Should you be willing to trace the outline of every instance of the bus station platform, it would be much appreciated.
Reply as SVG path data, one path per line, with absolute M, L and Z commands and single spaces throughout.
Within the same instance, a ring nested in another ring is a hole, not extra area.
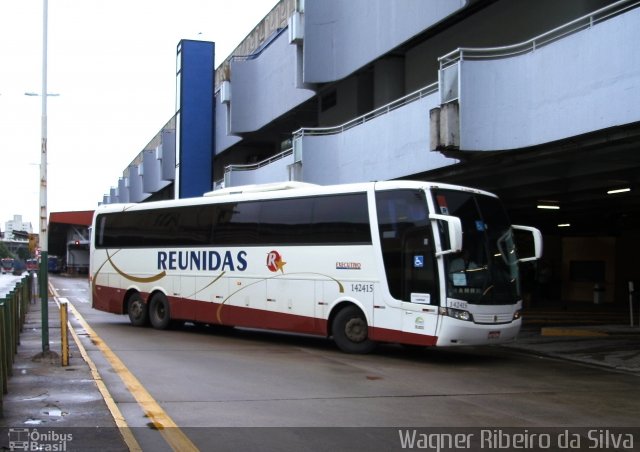
M 72 432 L 65 450 L 132 451 L 124 440 L 123 431 L 117 425 L 96 383 L 95 376 L 73 339 L 69 343 L 70 353 L 69 366 L 62 367 L 58 355 L 60 351 L 60 313 L 55 298 L 49 298 L 49 333 L 51 354 L 45 359 L 33 359 L 42 355 L 41 322 L 41 303 L 40 299 L 31 301 L 8 385 L 8 391 L 4 396 L 0 421 L 0 447 L 4 450 L 18 450 L 14 442 L 35 429 L 41 432 Z M 640 328 L 619 324 L 606 324 L 599 322 L 608 318 L 591 309 L 591 315 L 564 309 L 555 313 L 551 310 L 540 311 L 532 310 L 517 341 L 511 344 L 496 346 L 512 351 L 574 362 L 620 372 L 640 375 Z
M 70 336 L 69 345 L 69 366 L 61 366 L 61 355 L 60 311 L 54 299 L 49 297 L 48 307 L 49 343 L 49 353 L 43 353 L 42 336 L 41 299 L 31 299 L 8 383 L 8 392 L 4 394 L 0 419 L 0 450 L 37 450 L 130 451 L 127 446 L 97 386 L 90 368 L 83 358 L 77 345 Z M 41 449 L 32 448 L 34 440 Z
M 640 316 L 638 303 L 634 303 L 633 322 L 627 306 L 620 305 L 615 308 L 606 304 L 581 303 L 556 301 L 546 303 L 523 310 L 523 327 L 516 342 L 503 346 L 508 348 L 539 355 L 581 363 L 640 375 Z

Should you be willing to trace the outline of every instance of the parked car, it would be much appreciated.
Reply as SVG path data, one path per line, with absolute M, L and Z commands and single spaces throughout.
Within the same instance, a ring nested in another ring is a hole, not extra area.
M 28 259 L 26 262 L 26 268 L 28 272 L 34 272 L 38 271 L 39 266 L 38 261 L 37 259 Z
M 10 274 L 13 272 L 14 268 L 15 259 L 11 258 L 2 258 L 0 263 L 1 273 L 4 274 Z

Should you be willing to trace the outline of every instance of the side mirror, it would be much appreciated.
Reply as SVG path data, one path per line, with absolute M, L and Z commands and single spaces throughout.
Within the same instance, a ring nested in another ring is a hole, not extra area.
M 527 232 L 531 234 L 533 239 L 534 251 L 534 256 L 531 256 L 519 258 L 519 262 L 526 262 L 538 260 L 542 257 L 542 252 L 543 244 L 542 235 L 539 229 L 533 227 L 517 225 L 512 225 L 512 229 L 519 231 Z
M 436 221 L 441 222 L 447 226 L 446 231 L 442 231 L 440 236 L 441 240 L 441 249 L 435 253 L 438 256 L 454 253 L 462 251 L 463 241 L 463 237 L 462 226 L 460 218 L 452 216 L 437 214 L 430 214 L 428 218 L 432 221 Z

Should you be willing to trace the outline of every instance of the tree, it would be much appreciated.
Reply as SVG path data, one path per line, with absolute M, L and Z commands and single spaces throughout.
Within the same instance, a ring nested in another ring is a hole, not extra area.
M 0 258 L 11 257 L 12 257 L 11 253 L 9 251 L 4 242 L 0 242 Z
M 28 241 L 29 245 L 28 246 L 30 254 L 33 256 L 35 255 L 36 249 L 39 245 L 39 238 L 38 234 L 29 234 Z
M 17 252 L 18 258 L 24 261 L 25 261 L 31 257 L 31 255 L 27 247 L 19 247 L 17 250 Z

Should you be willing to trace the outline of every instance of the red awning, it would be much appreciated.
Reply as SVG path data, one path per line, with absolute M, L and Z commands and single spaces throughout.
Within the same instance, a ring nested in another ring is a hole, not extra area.
M 54 223 L 75 225 L 90 226 L 92 222 L 94 211 L 93 210 L 89 211 L 83 211 L 61 212 L 50 212 L 49 223 Z

